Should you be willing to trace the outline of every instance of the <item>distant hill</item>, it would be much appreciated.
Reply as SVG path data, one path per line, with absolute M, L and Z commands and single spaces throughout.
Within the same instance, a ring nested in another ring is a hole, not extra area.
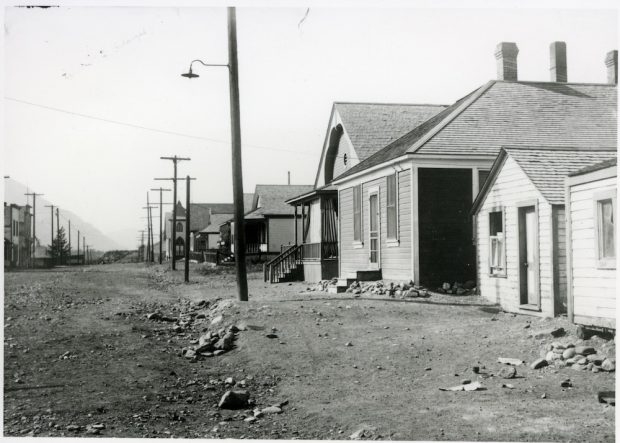
M 67 227 L 67 219 L 71 219 L 72 229 L 72 246 L 77 247 L 77 229 L 80 229 L 80 236 L 86 237 L 87 244 L 100 251 L 117 250 L 125 249 L 111 239 L 90 223 L 84 221 L 75 213 L 65 208 L 61 208 L 60 215 L 61 226 Z M 36 236 L 42 246 L 50 245 L 50 224 L 51 210 L 43 206 L 53 204 L 42 196 L 37 198 L 36 223 Z M 8 204 L 14 203 L 20 205 L 26 204 L 26 197 L 27 187 L 13 179 L 4 179 L 5 190 L 4 201 Z M 32 206 L 32 200 L 30 197 L 30 203 Z M 54 218 L 54 226 L 57 221 Z

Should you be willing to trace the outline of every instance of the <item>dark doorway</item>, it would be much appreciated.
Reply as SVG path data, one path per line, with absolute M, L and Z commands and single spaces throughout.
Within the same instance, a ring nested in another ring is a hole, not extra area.
M 420 168 L 418 177 L 419 195 L 418 203 L 419 229 L 420 282 L 433 288 L 444 282 L 454 283 L 475 280 L 475 249 L 472 243 L 472 220 L 469 214 L 472 203 L 472 171 L 468 169 L 454 169 Z

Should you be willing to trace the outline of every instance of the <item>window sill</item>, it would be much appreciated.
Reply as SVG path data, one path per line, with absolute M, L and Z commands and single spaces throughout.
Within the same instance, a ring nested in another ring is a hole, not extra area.
M 490 278 L 507 278 L 507 274 L 505 273 L 489 273 L 488 276 Z
M 616 269 L 616 264 L 615 260 L 599 260 L 597 263 L 597 269 L 604 270 L 612 270 Z
M 354 241 L 352 244 L 353 248 L 356 249 L 362 249 L 364 246 L 363 242 L 358 241 Z
M 387 247 L 396 247 L 400 246 L 400 241 L 397 239 L 387 239 L 386 244 Z
M 524 310 L 534 311 L 541 312 L 541 310 L 540 306 L 528 304 L 524 304 L 519 306 L 519 309 Z

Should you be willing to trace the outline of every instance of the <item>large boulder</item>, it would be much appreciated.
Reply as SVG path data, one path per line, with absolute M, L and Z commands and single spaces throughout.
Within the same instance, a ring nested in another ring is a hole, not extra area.
M 218 405 L 219 409 L 236 409 L 245 408 L 248 406 L 249 398 L 249 392 L 245 390 L 229 390 L 222 396 Z

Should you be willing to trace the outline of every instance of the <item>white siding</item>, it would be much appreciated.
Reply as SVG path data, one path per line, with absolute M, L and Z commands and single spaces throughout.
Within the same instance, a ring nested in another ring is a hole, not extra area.
M 368 188 L 379 187 L 380 220 L 381 238 L 380 265 L 383 278 L 390 280 L 408 280 L 414 278 L 411 274 L 412 265 L 411 244 L 411 169 L 398 172 L 398 185 L 399 243 L 394 246 L 388 246 L 386 227 L 387 227 L 386 195 L 386 178 L 384 177 L 363 183 L 362 228 L 363 247 L 357 249 L 353 244 L 353 188 L 340 189 L 339 195 L 340 212 L 339 216 L 340 230 L 340 254 L 341 276 L 345 276 L 352 272 L 369 269 L 368 221 Z
M 572 256 L 571 265 L 572 281 L 570 282 L 573 300 L 573 310 L 575 317 L 580 316 L 609 319 L 615 324 L 616 286 L 615 269 L 598 269 L 596 253 L 595 218 L 595 194 L 601 191 L 616 189 L 616 177 L 570 186 L 570 210 L 571 232 L 567 244 L 571 248 Z
M 310 223 L 308 235 L 308 240 L 307 238 L 306 243 L 317 243 L 321 242 L 321 225 L 322 221 L 321 218 L 320 202 L 318 198 L 309 205 Z
M 532 311 L 522 311 L 520 307 L 518 226 L 518 203 L 535 199 L 538 203 L 539 265 L 539 284 L 541 315 L 552 316 L 554 311 L 553 273 L 551 219 L 552 207 L 542 196 L 523 171 L 513 159 L 508 157 L 488 193 L 476 217 L 476 228 L 479 286 L 481 295 L 500 304 L 506 311 L 536 313 Z M 489 273 L 489 211 L 501 206 L 504 210 L 506 261 L 506 277 L 491 277 Z

